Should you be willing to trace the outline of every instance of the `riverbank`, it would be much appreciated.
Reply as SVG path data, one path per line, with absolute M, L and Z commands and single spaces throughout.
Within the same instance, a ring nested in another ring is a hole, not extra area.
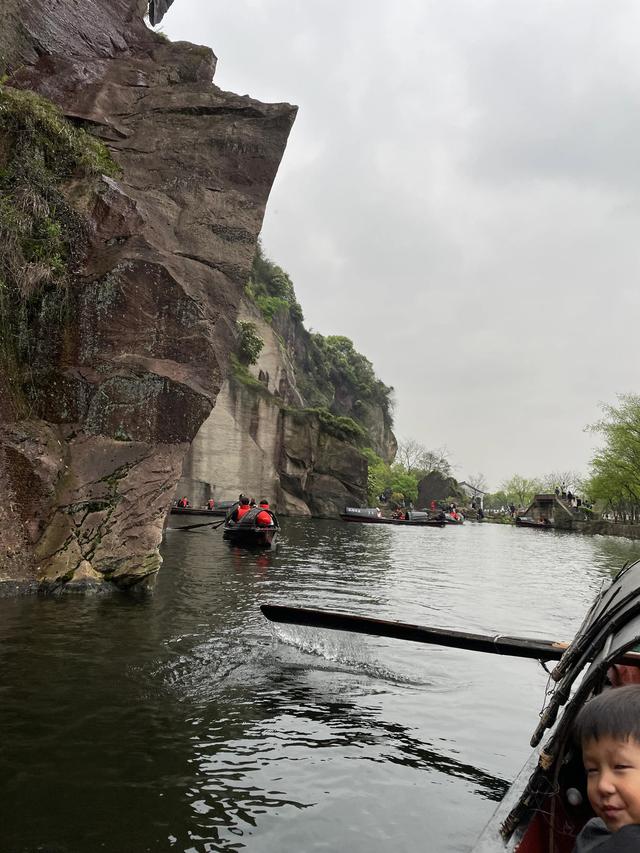
M 640 540 L 640 524 L 625 523 L 600 519 L 590 520 L 580 520 L 574 519 L 565 524 L 554 523 L 554 529 L 590 535 L 600 535 L 622 537 L 634 540 Z M 512 519 L 506 516 L 493 516 L 486 515 L 484 521 L 494 524 L 503 524 L 514 525 L 515 523 Z
M 576 521 L 571 523 L 571 530 L 574 532 L 595 535 L 602 535 L 623 537 L 636 540 L 640 539 L 640 524 L 626 523 L 604 520 Z

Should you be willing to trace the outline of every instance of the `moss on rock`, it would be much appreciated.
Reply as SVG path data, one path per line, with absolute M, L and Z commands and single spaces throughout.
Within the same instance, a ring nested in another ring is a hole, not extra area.
M 117 168 L 106 147 L 87 132 L 68 121 L 54 104 L 30 91 L 24 91 L 0 84 L 0 365 L 10 379 L 12 401 L 17 412 L 26 405 L 22 391 L 22 369 L 30 360 L 31 343 L 29 331 L 32 318 L 39 312 L 45 294 L 53 288 L 59 292 L 55 301 L 62 318 L 70 275 L 82 255 L 85 243 L 85 224 L 82 217 L 65 198 L 63 187 L 71 178 L 116 174 Z

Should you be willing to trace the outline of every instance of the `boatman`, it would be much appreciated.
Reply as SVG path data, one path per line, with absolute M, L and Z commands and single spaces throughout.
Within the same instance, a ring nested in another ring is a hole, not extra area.
M 259 504 L 260 511 L 256 517 L 256 521 L 257 525 L 265 527 L 274 525 L 272 514 L 269 510 L 269 505 L 268 500 L 262 499 Z

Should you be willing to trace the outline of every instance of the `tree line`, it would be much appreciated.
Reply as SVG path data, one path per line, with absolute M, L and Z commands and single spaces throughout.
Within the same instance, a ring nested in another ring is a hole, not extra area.
M 418 484 L 422 478 L 435 471 L 446 477 L 451 476 L 452 468 L 447 448 L 429 449 L 412 438 L 399 442 L 394 463 L 388 464 L 368 448 L 364 450 L 368 463 L 368 499 L 370 504 L 376 505 L 384 496 L 384 500 L 399 504 L 416 502 L 418 498 Z
M 595 508 L 597 512 L 621 521 L 635 522 L 640 521 L 640 395 L 624 394 L 617 396 L 617 403 L 602 406 L 603 418 L 585 429 L 602 437 L 602 446 L 594 452 L 586 478 L 574 471 L 556 471 L 539 478 L 530 478 L 517 474 L 502 483 L 499 490 L 485 498 L 485 507 L 498 509 L 511 504 L 526 506 L 537 493 L 553 492 L 557 486 L 579 495 Z

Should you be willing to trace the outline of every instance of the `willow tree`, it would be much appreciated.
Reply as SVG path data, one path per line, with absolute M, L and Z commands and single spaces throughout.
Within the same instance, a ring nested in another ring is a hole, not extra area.
M 591 476 L 586 488 L 590 497 L 599 503 L 603 511 L 613 513 L 618 519 L 635 521 L 640 519 L 640 395 L 618 395 L 618 404 L 603 406 L 604 418 L 587 428 L 591 431 L 600 434 L 604 440 L 604 446 L 595 452 L 591 464 Z

